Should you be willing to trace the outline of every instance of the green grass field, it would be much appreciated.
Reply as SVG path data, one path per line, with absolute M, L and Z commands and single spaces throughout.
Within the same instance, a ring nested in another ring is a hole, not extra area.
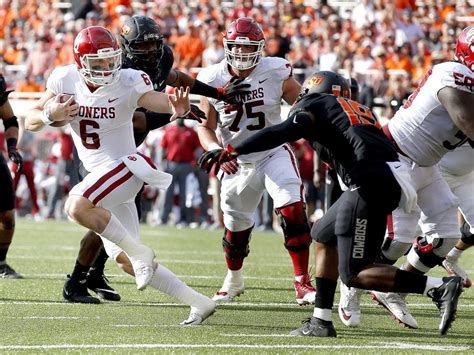
M 109 260 L 106 269 L 112 284 L 123 296 L 120 302 L 104 302 L 99 305 L 80 305 L 63 302 L 61 293 L 66 274 L 72 271 L 83 229 L 71 223 L 49 221 L 38 223 L 21 218 L 17 223 L 16 234 L 8 256 L 9 264 L 25 276 L 24 280 L 0 279 L 0 354 L 30 353 L 141 353 L 273 353 L 277 354 L 324 353 L 391 353 L 395 354 L 450 353 L 454 352 L 474 353 L 474 293 L 472 289 L 465 290 L 459 303 L 457 319 L 447 336 L 438 335 L 438 310 L 428 297 L 409 296 L 412 312 L 421 327 L 416 330 L 408 330 L 395 323 L 384 309 L 373 302 L 367 294 L 362 299 L 362 324 L 357 328 L 347 328 L 339 320 L 336 306 L 333 311 L 333 318 L 338 334 L 338 339 L 326 339 L 288 336 L 289 332 L 300 325 L 301 321 L 312 314 L 312 306 L 300 307 L 295 304 L 290 260 L 282 244 L 282 237 L 275 233 L 254 233 L 251 245 L 251 252 L 245 263 L 246 291 L 235 303 L 220 306 L 215 314 L 202 325 L 191 327 L 182 327 L 177 324 L 188 317 L 189 308 L 150 288 L 142 292 L 136 290 L 133 279 L 120 271 L 113 261 Z M 222 231 L 176 229 L 168 227 L 154 228 L 142 226 L 142 240 L 156 250 L 157 259 L 198 291 L 210 296 L 221 286 L 226 269 L 221 246 Z M 472 250 L 462 258 L 462 264 L 470 273 L 474 273 L 474 251 Z M 443 270 L 437 269 L 432 274 L 443 275 Z

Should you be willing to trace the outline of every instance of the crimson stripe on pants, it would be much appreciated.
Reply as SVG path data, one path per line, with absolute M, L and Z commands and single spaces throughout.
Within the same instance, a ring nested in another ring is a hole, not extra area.
M 113 176 L 117 174 L 126 167 L 124 163 L 123 162 L 118 165 L 118 166 L 107 173 L 103 176 L 95 183 L 88 189 L 85 192 L 83 196 L 88 199 L 93 192 L 94 192 L 102 185 Z
M 95 205 L 112 191 L 125 182 L 133 176 L 133 175 L 130 171 L 127 173 L 122 177 L 114 182 L 95 198 L 92 202 Z

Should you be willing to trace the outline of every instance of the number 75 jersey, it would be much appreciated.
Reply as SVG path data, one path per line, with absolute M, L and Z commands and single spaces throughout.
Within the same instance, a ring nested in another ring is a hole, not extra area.
M 222 101 L 210 98 L 209 101 L 218 113 L 218 133 L 222 138 L 222 142 L 225 146 L 229 144 L 236 145 L 265 127 L 272 126 L 282 122 L 281 111 L 281 104 L 283 93 L 283 84 L 292 74 L 292 68 L 289 62 L 281 58 L 263 57 L 244 82 L 250 84 L 250 94 L 242 95 L 237 99 L 243 105 L 235 107 L 229 105 Z M 227 62 L 224 60 L 219 63 L 203 69 L 198 75 L 197 79 L 213 87 L 224 87 L 233 76 L 229 73 Z M 239 161 L 246 163 L 253 163 L 263 159 L 278 148 L 270 150 L 240 156 Z
M 402 151 L 416 163 L 421 166 L 431 166 L 435 164 L 448 152 L 468 141 L 474 148 L 474 143 L 455 125 L 449 114 L 438 99 L 438 92 L 445 87 L 451 87 L 461 91 L 474 92 L 474 73 L 461 63 L 455 62 L 446 62 L 434 66 L 426 75 L 415 92 L 410 96 L 404 106 L 398 110 L 394 117 L 389 122 L 389 129 L 395 141 Z
M 132 69 L 122 69 L 120 79 L 115 83 L 109 86 L 101 86 L 92 93 L 81 77 L 75 65 L 57 67 L 48 79 L 46 88 L 57 95 L 62 94 L 73 95 L 79 106 L 79 111 L 76 117 L 70 122 L 72 137 L 80 159 L 83 163 L 86 170 L 90 172 L 94 169 L 119 158 L 136 152 L 136 148 L 133 133 L 132 116 L 137 107 L 138 101 L 142 94 L 154 90 L 151 81 L 147 75 L 143 72 Z

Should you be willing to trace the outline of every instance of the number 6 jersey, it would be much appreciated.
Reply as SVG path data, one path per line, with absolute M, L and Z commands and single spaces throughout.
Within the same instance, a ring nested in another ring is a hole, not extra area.
M 281 103 L 283 92 L 283 84 L 292 74 L 292 69 L 290 63 L 282 58 L 267 57 L 262 59 L 256 67 L 243 82 L 251 85 L 249 94 L 240 96 L 238 100 L 243 106 L 234 107 L 215 99 L 208 99 L 218 113 L 218 127 L 224 146 L 229 144 L 236 145 L 265 127 L 272 126 L 282 122 L 281 113 Z M 213 87 L 224 87 L 232 77 L 228 70 L 228 63 L 224 60 L 219 63 L 203 69 L 198 75 L 197 79 Z M 238 160 L 245 163 L 253 163 L 262 159 L 276 149 L 240 156 Z
M 437 163 L 445 153 L 465 143 L 468 139 L 464 133 L 457 128 L 446 110 L 438 99 L 438 92 L 445 87 L 450 87 L 460 90 L 470 92 L 474 92 L 474 73 L 464 65 L 457 62 L 446 62 L 434 66 L 426 75 L 415 92 L 409 98 L 403 108 L 399 109 L 395 115 L 389 122 L 389 129 L 397 144 L 404 153 L 420 166 L 431 166 Z
M 61 94 L 74 95 L 75 100 L 79 105 L 79 113 L 70 123 L 73 139 L 80 159 L 83 163 L 86 170 L 90 171 L 107 163 L 123 156 L 135 153 L 136 149 L 134 140 L 132 118 L 137 106 L 137 102 L 143 93 L 154 90 L 151 81 L 147 75 L 143 72 L 132 69 L 122 69 L 120 79 L 115 83 L 109 86 L 102 86 L 92 92 L 82 79 L 75 65 L 57 67 L 48 79 L 46 88 L 57 95 Z

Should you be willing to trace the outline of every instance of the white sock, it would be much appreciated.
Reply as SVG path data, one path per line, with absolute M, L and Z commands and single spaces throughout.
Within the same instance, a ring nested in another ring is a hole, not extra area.
M 423 294 L 424 295 L 426 296 L 429 290 L 433 289 L 431 288 L 436 288 L 442 285 L 443 283 L 443 282 L 442 278 L 428 276 L 427 279 L 426 285 Z
M 149 284 L 150 286 L 171 296 L 188 305 L 200 308 L 207 307 L 209 299 L 188 286 L 171 271 L 159 263 Z
M 119 246 L 122 250 L 130 256 L 133 256 L 141 252 L 141 244 L 137 243 L 129 234 L 125 228 L 114 214 L 111 214 L 111 217 L 105 229 L 100 235 L 105 238 Z
M 243 285 L 244 281 L 243 276 L 243 268 L 242 268 L 238 270 L 231 270 L 229 269 L 224 281 L 221 291 L 226 292 L 237 286 Z
M 313 312 L 313 316 L 317 318 L 321 319 L 325 321 L 332 321 L 332 310 L 330 309 L 323 309 L 315 307 Z
M 450 250 L 451 251 L 447 254 L 446 258 L 453 262 L 457 262 L 461 255 L 462 255 L 463 251 L 455 247 Z

